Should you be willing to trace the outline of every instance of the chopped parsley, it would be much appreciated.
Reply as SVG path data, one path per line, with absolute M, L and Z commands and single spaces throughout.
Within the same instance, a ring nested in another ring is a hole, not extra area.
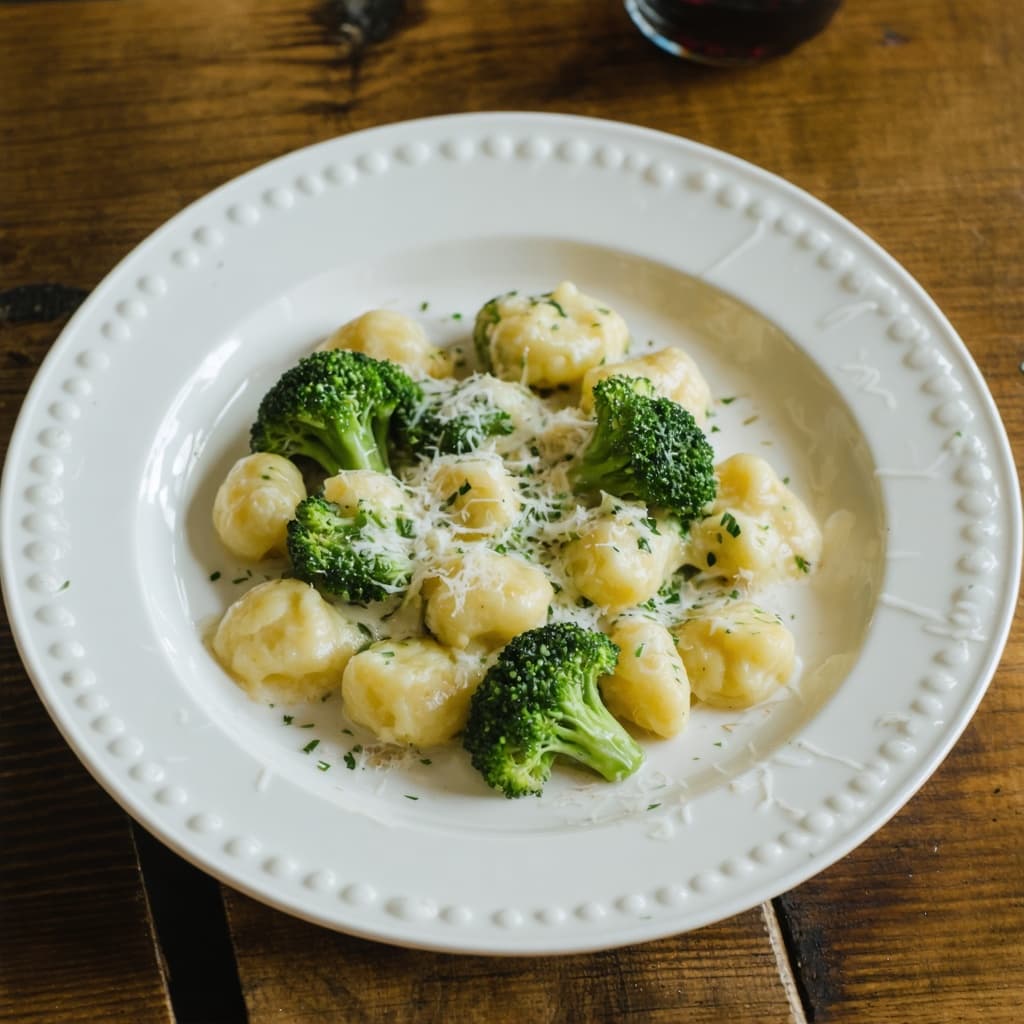
M 799 555 L 795 555 L 794 558 L 795 563 L 800 571 L 806 574 L 810 572 L 810 564 L 806 559 Z
M 725 528 L 727 533 L 734 538 L 738 537 L 741 533 L 741 529 L 740 525 L 732 513 L 726 512 L 721 516 L 720 524 Z
M 313 739 L 302 748 L 302 752 L 308 754 L 310 753 L 319 745 L 320 741 L 319 739 Z

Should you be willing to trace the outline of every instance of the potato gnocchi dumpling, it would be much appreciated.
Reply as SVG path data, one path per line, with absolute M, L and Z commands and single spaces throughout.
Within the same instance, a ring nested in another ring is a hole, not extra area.
M 582 595 L 602 608 L 623 609 L 643 602 L 654 596 L 668 577 L 682 564 L 683 547 L 678 529 L 668 520 L 647 519 L 631 514 L 610 514 L 595 519 L 580 529 L 578 537 L 565 546 L 562 559 L 568 574 Z
M 291 461 L 278 455 L 259 452 L 244 456 L 234 464 L 217 491 L 213 508 L 213 523 L 220 540 L 232 553 L 245 560 L 260 560 L 272 554 L 284 554 L 286 550 L 286 528 L 298 503 L 306 497 L 306 490 L 301 472 Z
M 520 633 L 544 624 L 555 592 L 544 571 L 517 558 L 474 546 L 474 550 L 448 563 L 441 574 L 425 580 L 422 589 L 426 604 L 425 619 L 427 627 L 441 642 L 463 650 L 472 644 L 493 650 Z
M 593 407 L 593 388 L 600 380 L 617 375 L 646 378 L 651 381 L 657 395 L 675 401 L 689 411 L 699 425 L 703 426 L 712 402 L 709 386 L 693 359 L 683 350 L 671 345 L 658 351 L 618 363 L 596 367 L 588 371 L 582 381 L 580 407 L 589 413 Z
M 661 737 L 669 738 L 682 732 L 688 722 L 690 710 L 690 686 L 686 671 L 671 635 L 662 624 L 641 618 L 621 618 L 608 631 L 609 637 L 621 650 L 614 674 L 603 678 L 599 685 L 606 706 L 618 718 L 632 722 Z
M 763 585 L 808 574 L 819 559 L 822 547 L 821 531 L 814 517 L 765 460 L 751 454 L 736 454 L 717 466 L 719 484 L 718 493 L 707 517 L 691 524 L 689 561 L 712 574 L 754 585 Z
M 538 296 L 528 296 L 510 292 L 487 303 L 477 316 L 474 337 L 480 359 L 500 378 L 543 388 L 578 382 L 591 368 L 620 360 L 625 352 L 629 335 L 628 328 L 621 317 L 599 301 L 581 293 L 572 282 L 562 282 L 553 292 Z
M 215 655 L 224 667 L 254 699 L 270 699 L 284 702 L 317 700 L 340 688 L 343 672 L 349 660 L 365 642 L 365 635 L 311 586 L 293 578 L 263 582 L 247 592 L 230 606 L 217 628 L 212 644 Z
M 448 377 L 452 372 L 452 364 L 448 353 L 431 344 L 421 324 L 403 314 L 388 310 L 372 310 L 346 323 L 333 332 L 320 347 L 324 349 L 340 348 L 360 352 L 373 358 L 391 361 L 400 365 L 415 376 Z
M 368 470 L 344 470 L 325 480 L 323 486 L 323 494 L 326 499 L 336 504 L 344 515 L 351 516 L 357 512 L 360 505 L 379 512 L 408 513 L 408 498 L 397 479 L 389 474 Z
M 717 708 L 738 709 L 750 707 L 770 697 L 791 676 L 795 663 L 795 642 L 792 634 L 777 616 L 748 601 L 733 601 L 715 610 L 705 611 L 678 624 L 673 630 L 678 650 L 685 666 L 693 694 L 700 700 Z
M 500 457 L 479 454 L 447 459 L 438 463 L 431 482 L 431 486 L 436 500 L 452 517 L 456 534 L 463 537 L 480 537 L 500 534 L 514 522 L 520 511 L 520 499 L 515 483 L 506 471 Z
M 342 682 L 342 700 L 347 713 L 353 721 L 368 728 L 382 741 L 425 747 L 445 742 L 464 727 L 474 686 L 449 650 L 430 638 L 415 638 L 399 641 L 380 641 L 352 657 L 345 670 Z

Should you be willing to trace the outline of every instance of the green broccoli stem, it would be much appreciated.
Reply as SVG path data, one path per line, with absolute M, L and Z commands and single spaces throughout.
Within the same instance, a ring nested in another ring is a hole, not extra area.
M 607 710 L 595 708 L 585 703 L 575 703 L 566 710 L 564 719 L 555 724 L 554 731 L 560 742 L 551 748 L 556 752 L 572 757 L 593 770 L 610 782 L 622 780 L 637 771 L 644 759 L 643 751 L 633 738 Z
M 569 469 L 569 478 L 571 486 L 576 490 L 602 490 L 624 497 L 630 496 L 633 488 L 633 481 L 629 469 L 629 458 L 627 453 L 619 453 L 609 450 L 605 452 L 597 452 L 592 448 L 581 459 L 577 459 Z
M 299 456 L 308 458 L 316 462 L 331 476 L 335 475 L 341 470 L 341 465 L 336 456 L 326 445 L 311 438 L 306 437 L 295 441 L 291 444 L 288 453 L 288 457 Z
M 332 424 L 332 432 L 339 457 L 335 460 L 338 465 L 350 469 L 363 469 L 387 473 L 390 469 L 386 456 L 386 449 L 379 446 L 372 422 L 364 422 L 354 417 L 346 423 Z

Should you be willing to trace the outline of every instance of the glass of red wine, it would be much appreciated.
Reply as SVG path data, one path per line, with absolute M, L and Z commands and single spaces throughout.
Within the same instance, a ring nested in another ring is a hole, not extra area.
M 625 0 L 626 9 L 639 29 L 655 44 L 674 55 L 707 64 L 724 66 L 754 64 L 789 52 L 824 29 L 840 6 L 842 0 Z

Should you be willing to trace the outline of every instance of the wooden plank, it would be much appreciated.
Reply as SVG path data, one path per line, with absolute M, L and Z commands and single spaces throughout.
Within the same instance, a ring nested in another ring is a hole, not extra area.
M 795 969 L 815 1022 L 873 1023 L 879 1021 L 1018 1021 L 1024 986 L 1024 704 L 1020 686 L 1010 682 L 1024 670 L 1024 644 L 1017 640 L 1008 652 L 1003 670 L 958 747 L 923 791 L 879 834 L 835 866 L 781 899 L 780 911 L 796 957 Z
M 1024 19 L 1009 16 L 1003 0 L 940 4 L 933 0 L 850 0 L 826 34 L 783 61 L 727 75 L 680 64 L 656 52 L 633 31 L 617 2 L 482 5 L 452 0 L 412 5 L 396 36 L 372 48 L 354 74 L 307 6 L 264 0 L 233 4 L 84 1 L 0 6 L 0 134 L 4 139 L 0 221 L 10 232 L 0 245 L 0 288 L 39 281 L 89 288 L 132 246 L 182 205 L 237 173 L 290 149 L 358 128 L 414 116 L 480 109 L 558 110 L 632 121 L 699 139 L 774 170 L 829 202 L 876 238 L 921 280 L 960 330 L 990 383 L 1024 464 L 1020 337 L 1024 328 L 1024 266 L 1019 257 L 1022 181 Z M 993 692 L 951 758 L 908 808 L 862 849 L 778 903 L 810 1012 L 816 1020 L 1015 1020 L 1024 994 L 1020 838 L 1023 786 L 1020 620 Z M 687 1019 L 783 1020 L 785 1011 L 756 913 L 686 937 L 594 957 L 528 961 L 480 960 L 398 951 L 322 932 L 228 894 L 236 950 L 254 1021 L 279 1013 L 299 1020 L 352 1011 L 382 1020 L 400 1019 L 422 1000 L 424 1015 L 522 1014 L 568 1020 L 571 991 L 585 1019 Z M 39 358 L 53 332 L 30 332 L 4 351 L 8 366 Z M 10 414 L 23 383 L 0 385 L 4 416 Z M 100 922 L 86 905 L 78 920 Z
M 0 623 L 0 816 L 3 825 L 3 853 L 0 869 L 0 1020 L 22 1024 L 79 1021 L 171 1022 L 172 1016 L 127 818 L 82 768 L 47 716 L 20 663 L 5 616 Z M 0 435 L 5 449 L 20 399 L 41 356 L 56 333 L 57 325 L 28 324 L 15 328 L 0 321 Z
M 291 1024 L 311 1024 L 333 1013 L 354 1024 L 383 1024 L 387 1022 L 492 1024 L 496 1021 L 593 1022 L 652 1022 L 783 1024 L 792 1018 L 760 908 L 689 935 L 590 955 L 521 958 L 457 956 L 394 948 L 326 931 L 272 910 L 227 889 L 225 893 L 250 1024 L 279 1021 L 284 1013 Z

